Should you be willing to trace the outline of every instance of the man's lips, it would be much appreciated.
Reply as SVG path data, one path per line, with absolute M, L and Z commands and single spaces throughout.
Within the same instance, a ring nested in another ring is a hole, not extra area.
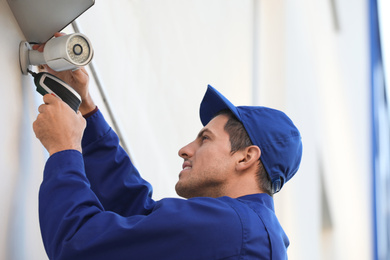
M 183 169 L 180 173 L 180 174 L 185 171 L 188 170 L 192 169 L 192 166 L 190 162 L 189 161 L 185 161 L 182 166 L 182 170 Z
M 182 166 L 182 168 L 183 170 L 190 169 L 192 168 L 191 163 L 189 161 L 185 161 Z

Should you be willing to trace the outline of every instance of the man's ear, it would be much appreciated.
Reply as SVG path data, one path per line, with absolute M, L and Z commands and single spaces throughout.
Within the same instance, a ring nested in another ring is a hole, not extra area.
M 247 147 L 241 151 L 239 151 L 240 156 L 238 161 L 236 165 L 236 170 L 241 171 L 246 170 L 254 166 L 257 167 L 258 163 L 258 161 L 261 155 L 261 151 L 259 147 L 254 145 Z

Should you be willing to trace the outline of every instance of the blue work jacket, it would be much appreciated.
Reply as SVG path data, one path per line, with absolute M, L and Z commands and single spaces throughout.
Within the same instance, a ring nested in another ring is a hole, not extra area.
M 189 199 L 168 198 L 157 201 L 152 200 L 152 188 L 139 174 L 124 150 L 120 147 L 118 137 L 105 121 L 99 110 L 87 119 L 87 125 L 82 142 L 83 154 L 75 150 L 67 150 L 53 154 L 46 163 L 43 180 L 39 195 L 39 214 L 42 237 L 47 254 L 51 260 L 64 259 L 120 260 L 125 259 L 156 260 L 208 260 L 219 259 L 224 260 L 243 259 L 248 260 L 271 259 L 275 260 L 287 259 L 287 249 L 289 242 L 274 213 L 273 199 L 267 194 L 254 194 L 235 199 L 227 197 L 215 198 L 202 197 Z

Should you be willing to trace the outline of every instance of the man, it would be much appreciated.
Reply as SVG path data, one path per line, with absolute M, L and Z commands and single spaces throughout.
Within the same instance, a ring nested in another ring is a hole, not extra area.
M 42 236 L 46 251 L 50 259 L 166 259 L 170 260 L 213 259 L 287 259 L 288 239 L 275 215 L 272 197 L 297 171 L 301 160 L 302 146 L 299 132 L 288 117 L 283 112 L 263 107 L 236 107 L 216 90 L 209 85 L 200 107 L 200 117 L 204 126 L 194 141 L 179 150 L 179 154 L 184 160 L 176 187 L 177 194 L 187 199 L 171 198 L 155 201 L 151 198 L 151 185 L 143 180 L 120 145 L 117 136 L 104 119 L 88 93 L 88 76 L 84 69 L 57 73 L 45 67 L 51 72 L 70 83 L 82 97 L 80 112 L 76 113 L 55 96 L 45 95 L 33 128 L 37 137 L 51 154 L 46 164 L 39 196 L 39 212 Z

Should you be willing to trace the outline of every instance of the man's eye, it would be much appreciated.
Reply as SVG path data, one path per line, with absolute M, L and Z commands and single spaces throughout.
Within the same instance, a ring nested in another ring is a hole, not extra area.
M 205 135 L 201 137 L 201 140 L 204 141 L 209 139 L 209 137 Z

